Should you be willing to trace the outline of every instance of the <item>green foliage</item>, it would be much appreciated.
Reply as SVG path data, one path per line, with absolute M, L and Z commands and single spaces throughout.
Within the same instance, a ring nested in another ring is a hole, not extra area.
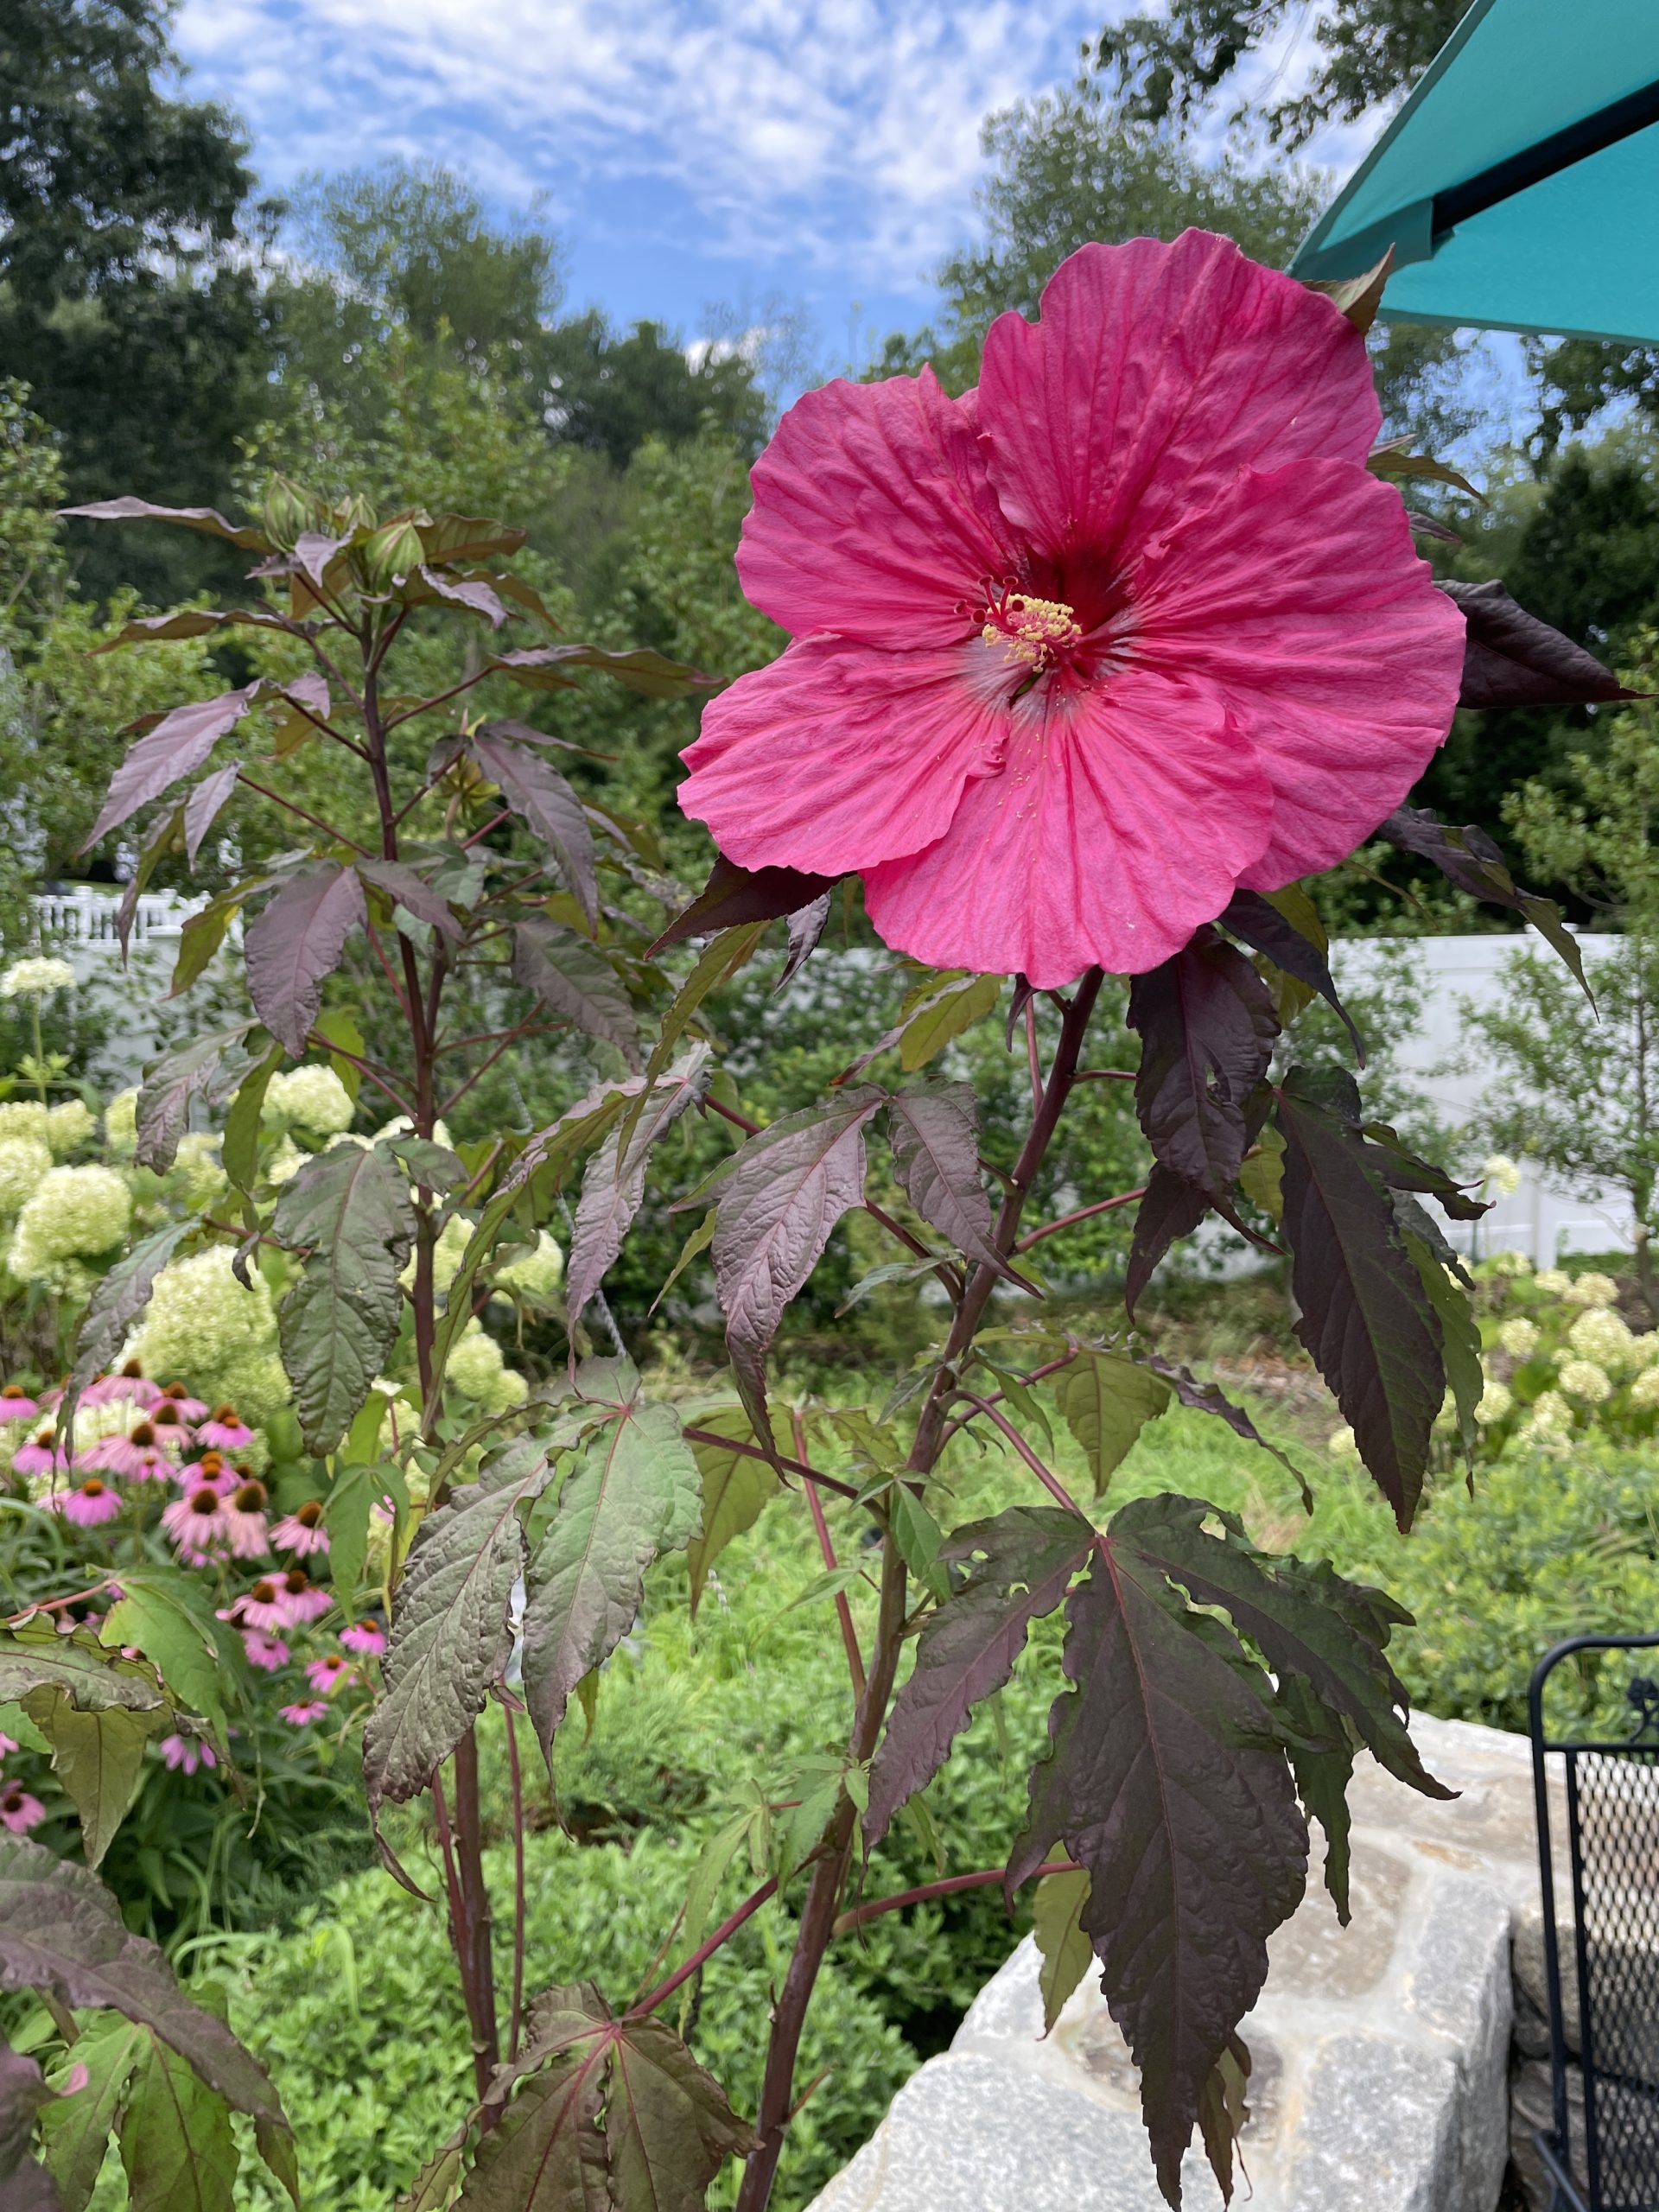
M 395 1891 L 377 1874 L 339 1886 L 285 1938 L 246 1940 L 226 1955 L 240 1965 L 232 2018 L 272 2070 L 291 2109 L 300 2115 L 302 2197 L 308 2212 L 379 2212 L 416 2170 L 447 2124 L 465 2115 L 468 2081 L 466 2032 L 439 1916 Z M 583 1848 L 547 1832 L 529 1840 L 529 1955 L 531 1991 L 588 1974 L 621 1999 L 647 1974 L 665 1926 L 664 1906 L 688 1881 L 693 1852 L 660 1835 Z M 875 2005 L 833 1965 L 822 1979 L 802 2050 L 805 2080 L 831 2069 L 791 2132 L 778 2202 L 796 2212 L 851 2154 L 917 2060 Z M 787 1954 L 788 1926 L 755 1921 L 708 1968 L 690 2038 L 695 2056 L 722 2082 L 740 2111 L 753 2110 L 763 2048 L 755 2030 Z M 492 1851 L 487 1867 L 499 1911 L 505 1911 L 512 1878 L 509 1853 Z M 715 2208 L 730 2205 L 735 2176 L 730 2168 L 709 2200 Z M 266 2183 L 249 2204 L 273 2212 L 280 2202 Z

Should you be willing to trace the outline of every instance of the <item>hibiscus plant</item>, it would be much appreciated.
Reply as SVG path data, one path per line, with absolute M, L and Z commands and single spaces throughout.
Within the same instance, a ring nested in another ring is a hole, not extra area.
M 1444 1794 L 1423 1770 L 1386 1651 L 1404 1615 L 1381 1592 L 1256 1547 L 1236 1518 L 1183 1496 L 1098 1502 L 1141 1428 L 1174 1401 L 1256 1433 L 1214 1384 L 1161 1355 L 1134 1324 L 1159 1262 L 1211 1216 L 1288 1260 L 1300 1336 L 1408 1529 L 1448 1391 L 1466 1448 L 1484 1385 L 1467 1281 L 1431 1205 L 1454 1221 L 1482 1210 L 1449 1176 L 1367 1117 L 1354 1076 L 1274 1061 L 1287 1021 L 1316 994 L 1338 1005 L 1312 880 L 1378 834 L 1538 929 L 1574 962 L 1548 903 L 1516 887 L 1495 846 L 1404 803 L 1461 704 L 1604 699 L 1618 690 L 1496 585 L 1437 587 L 1400 486 L 1436 465 L 1378 442 L 1364 334 L 1381 283 L 1313 289 L 1211 237 L 1084 248 L 1056 274 L 1036 322 L 1005 315 L 990 332 L 978 391 L 950 400 L 929 373 L 810 392 L 787 414 L 755 472 L 739 566 L 746 592 L 792 641 L 728 689 L 648 652 L 608 652 L 554 637 L 538 595 L 507 566 L 521 534 L 493 521 L 411 510 L 388 521 L 278 484 L 257 523 L 162 514 L 257 556 L 257 600 L 127 626 L 125 640 L 222 635 L 270 671 L 143 728 L 111 786 L 94 836 L 132 831 L 139 887 L 163 855 L 194 858 L 234 791 L 285 816 L 293 849 L 220 893 L 187 927 L 177 984 L 239 953 L 249 1002 L 149 1069 L 137 1108 L 140 1163 L 164 1167 L 192 1119 L 221 1120 L 231 1197 L 145 1237 L 99 1282 L 58 1412 L 72 1439 L 77 1399 L 117 1363 L 160 1269 L 194 1243 L 229 1240 L 242 1276 L 275 1254 L 284 1286 L 277 1317 L 342 1618 L 350 1618 L 372 1508 L 388 1516 L 383 1675 L 362 1728 L 370 1814 L 428 1802 L 474 2061 L 474 2103 L 403 2200 L 410 2211 L 703 2203 L 733 2158 L 740 2212 L 762 2212 L 804 2086 L 796 2057 L 816 1979 L 833 1943 L 938 1891 L 1039 1885 L 1050 2018 L 1092 1963 L 1138 2068 L 1152 2156 L 1166 2198 L 1195 2128 L 1229 2192 L 1249 2056 L 1236 2033 L 1308 1878 L 1311 1818 L 1338 1912 L 1347 1914 L 1344 1785 L 1367 1752 L 1415 1789 Z M 526 1989 L 521 1880 L 512 1926 L 485 1886 L 477 1724 L 499 1707 L 524 1841 L 522 1732 L 550 1760 L 626 1631 L 654 1560 L 688 1550 L 694 1603 L 715 1560 L 766 1510 L 810 1516 L 852 1719 L 845 1743 L 712 1841 L 645 1987 Z M 296 2173 L 270 2082 L 80 1868 L 0 1838 L 0 1975 L 42 1992 L 100 2063 L 99 2128 L 123 2123 L 106 2064 L 172 2069 L 186 2107 L 251 2113 L 272 2166 Z M 912 964 L 899 1020 L 819 1097 L 763 1125 L 747 1112 L 700 1009 L 779 925 L 787 974 L 859 896 L 876 936 Z M 899 1897 L 864 1897 L 867 1855 L 918 1805 L 974 1710 L 1009 1680 L 1033 1622 L 1063 1609 L 1067 1627 L 1046 1751 L 1004 1867 L 943 1870 Z M 722 1164 L 678 1204 L 699 1213 L 675 1275 L 713 1266 L 734 1395 L 693 1407 L 594 1346 L 602 1281 L 669 1154 L 661 1141 L 690 1116 L 728 1133 Z M 679 797 L 718 849 L 707 887 L 688 906 L 648 825 L 620 819 L 553 764 L 561 739 L 482 711 L 511 682 L 544 691 L 614 680 L 649 696 L 709 694 Z M 861 1409 L 769 1389 L 769 1354 L 843 1217 L 861 1208 L 893 1243 L 891 1277 L 936 1285 L 943 1327 Z M 84 1601 L 69 1634 L 48 1607 L 0 1643 L 0 1696 L 26 1697 L 85 1778 L 94 1751 L 162 1706 L 182 1738 L 202 1731 L 174 1638 L 137 1642 Z M 451 1360 L 497 1273 L 575 1197 L 558 1385 L 479 1417 L 445 1389 Z M 757 2110 L 740 2115 L 681 2038 L 694 1979 L 760 1912 L 785 1948 Z M 1027 1198 L 1077 1087 L 1129 1082 L 1154 1163 L 1146 1185 L 1028 1220 Z M 274 1185 L 256 1141 L 265 1089 L 288 1063 L 329 1062 L 385 1109 L 372 1139 L 340 1134 Z M 1086 1336 L 1048 1318 L 1044 1242 L 1081 1214 L 1136 1208 L 1122 1317 Z M 503 1057 L 551 1038 L 592 1080 L 547 1126 L 453 1142 L 445 1121 Z M 969 1024 L 1001 1023 L 1029 1064 L 1030 1115 L 1012 1169 L 982 1159 L 972 1090 L 931 1065 Z M 31 2062 L 8 2062 L 7 2113 L 41 2107 L 62 2202 L 80 2204 L 95 2170 Z M 1029 1497 L 947 1527 L 953 1457 L 1005 1453 Z M 1107 976 L 1125 977 L 1138 1066 L 1090 1065 L 1090 1024 Z M 324 985 L 354 960 L 383 994 L 385 1025 L 347 1033 Z M 376 1392 L 401 1341 L 418 1402 L 389 1436 Z M 463 672 L 423 683 L 441 621 L 471 626 Z M 1077 1496 L 1051 1464 L 1063 1423 L 1081 1446 L 1094 1493 Z M 329 758 L 302 806 L 285 765 L 302 747 Z M 143 2036 L 91 2037 L 87 2007 L 137 2023 Z M 746 1853 L 754 1885 L 715 1922 Z

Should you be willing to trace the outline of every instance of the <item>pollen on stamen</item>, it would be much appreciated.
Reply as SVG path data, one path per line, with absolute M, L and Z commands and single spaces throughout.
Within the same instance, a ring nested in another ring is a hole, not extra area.
M 987 644 L 1001 646 L 1008 660 L 1037 671 L 1047 666 L 1053 658 L 1081 643 L 1083 632 L 1069 604 L 1010 592 L 989 604 L 981 636 Z

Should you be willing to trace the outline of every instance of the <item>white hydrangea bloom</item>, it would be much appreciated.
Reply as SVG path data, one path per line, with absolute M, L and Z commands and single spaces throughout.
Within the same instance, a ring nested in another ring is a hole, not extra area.
M 1523 1316 L 1516 1316 L 1503 1324 L 1499 1332 L 1499 1342 L 1502 1348 L 1510 1357 L 1519 1362 L 1524 1362 L 1531 1358 L 1537 1349 L 1540 1339 L 1540 1332 L 1535 1324 Z
M 1599 1272 L 1587 1272 L 1571 1282 L 1562 1294 L 1568 1303 L 1589 1308 L 1610 1308 L 1617 1302 L 1618 1287 L 1612 1278 Z
M 1503 1382 L 1494 1380 L 1488 1380 L 1481 1398 L 1475 1408 L 1474 1419 L 1480 1426 L 1490 1426 L 1503 1421 L 1513 1409 L 1514 1401 L 1512 1393 Z
M 99 1165 L 51 1167 L 21 1211 L 9 1262 L 12 1272 L 23 1279 L 41 1274 L 54 1262 L 79 1255 L 101 1255 L 124 1238 L 130 1224 L 131 1202 L 127 1185 L 118 1173 Z
M 1522 1251 L 1507 1249 L 1497 1252 L 1487 1264 L 1490 1274 L 1501 1277 L 1518 1277 L 1532 1273 L 1533 1264 L 1529 1256 Z
M 1587 1404 L 1601 1404 L 1612 1394 L 1613 1384 L 1605 1370 L 1592 1361 L 1575 1358 L 1565 1363 L 1560 1370 L 1558 1379 L 1560 1389 L 1568 1395 Z
M 1632 1363 L 1632 1351 L 1635 1340 L 1628 1326 L 1617 1313 L 1594 1306 L 1579 1315 L 1567 1332 L 1569 1344 L 1580 1356 L 1616 1373 Z
M 1522 1182 L 1522 1172 L 1516 1162 L 1506 1155 L 1495 1154 L 1487 1158 L 1483 1164 L 1482 1173 L 1484 1180 L 1501 1196 L 1507 1197 L 1514 1195 Z
M 1563 1440 L 1571 1434 L 1573 1410 L 1558 1391 L 1549 1390 L 1541 1394 L 1535 1402 L 1526 1432 L 1533 1440 Z
M 227 1188 L 228 1180 L 219 1157 L 219 1139 L 212 1134 L 197 1132 L 183 1135 L 178 1145 L 174 1172 L 188 1205 L 199 1208 L 208 1205 Z
M 284 1128 L 297 1127 L 321 1138 L 338 1135 L 349 1128 L 354 1115 L 353 1104 L 344 1084 L 330 1065 L 315 1063 L 272 1075 L 264 1100 L 265 1111 Z
M 1535 1277 L 1537 1287 L 1552 1296 L 1563 1297 L 1573 1288 L 1573 1279 L 1560 1268 L 1552 1268 L 1539 1271 Z
M 415 1125 L 407 1115 L 399 1115 L 391 1119 L 375 1131 L 373 1140 L 377 1144 L 395 1136 L 411 1135 Z M 433 1141 L 453 1149 L 453 1138 L 446 1123 L 441 1118 L 433 1124 Z
M 1630 1394 L 1633 1405 L 1644 1410 L 1649 1410 L 1659 1405 L 1659 1366 L 1650 1366 L 1638 1376 L 1632 1386 Z
M 505 1367 L 494 1384 L 482 1402 L 485 1412 L 491 1414 L 504 1414 L 525 1402 L 529 1395 L 529 1383 L 521 1372 Z
M 250 1423 L 268 1416 L 288 1400 L 289 1389 L 276 1351 L 276 1322 L 272 1294 L 257 1267 L 249 1268 L 251 1287 L 245 1287 L 232 1273 L 232 1253 L 229 1245 L 218 1245 L 165 1267 L 156 1277 L 149 1305 L 120 1353 L 120 1359 L 137 1358 L 149 1376 L 184 1379 L 199 1397 L 232 1403 Z
M 25 1140 L 49 1148 L 49 1109 L 39 1100 L 13 1100 L 0 1103 L 0 1141 Z
M 120 1155 L 130 1155 L 137 1146 L 137 1108 L 139 1092 L 135 1085 L 113 1096 L 105 1109 L 104 1123 L 105 1140 L 111 1150 Z
M 1630 1360 L 1633 1367 L 1645 1370 L 1659 1364 L 1659 1330 L 1650 1330 L 1631 1337 Z
M 280 1186 L 291 1180 L 303 1165 L 308 1156 L 285 1135 L 266 1166 L 265 1174 L 267 1181 L 274 1186 Z
M 1332 1456 L 1339 1458 L 1357 1456 L 1357 1440 L 1351 1427 L 1344 1424 L 1332 1432 L 1327 1440 L 1327 1450 Z
M 474 1226 L 466 1217 L 455 1216 L 445 1224 L 440 1233 L 433 1252 L 433 1276 L 435 1290 L 440 1294 L 447 1291 L 458 1273 Z M 404 1287 L 413 1287 L 416 1266 L 412 1253 L 399 1278 Z
M 0 975 L 0 998 L 11 999 L 22 996 L 41 997 L 61 989 L 74 989 L 77 981 L 74 970 L 67 961 L 54 957 L 29 957 L 15 962 Z
M 63 1158 L 86 1142 L 92 1135 L 97 1125 L 95 1116 L 81 1099 L 76 1098 L 65 1101 L 49 1109 L 48 1116 L 47 1140 L 55 1157 Z
M 0 1136 L 0 1214 L 11 1215 L 20 1210 L 38 1187 L 53 1166 L 52 1155 L 45 1145 L 31 1138 L 17 1136 Z
M 563 1279 L 564 1264 L 563 1250 L 546 1230 L 540 1231 L 535 1249 L 523 1258 L 497 1271 L 495 1281 L 499 1286 L 535 1300 L 549 1299 L 556 1292 Z
M 446 1378 L 468 1396 L 485 1403 L 499 1385 L 505 1369 L 499 1344 L 474 1319 L 451 1350 L 446 1369 Z

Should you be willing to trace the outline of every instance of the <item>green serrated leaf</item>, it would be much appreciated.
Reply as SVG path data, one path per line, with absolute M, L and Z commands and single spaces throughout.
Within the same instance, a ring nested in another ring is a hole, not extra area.
M 92 1711 L 79 1711 L 71 1695 L 55 1686 L 44 1686 L 27 1693 L 26 1708 L 50 1745 L 53 1766 L 81 1822 L 83 1854 L 88 1866 L 97 1868 L 131 1805 L 143 1777 L 145 1750 L 151 1739 L 169 1726 L 171 1715 L 163 1708 L 135 1711 L 116 1705 Z
M 175 1701 L 208 1723 L 217 1748 L 224 1752 L 228 1726 L 222 1690 L 221 1656 L 211 1615 L 204 1611 L 201 1594 L 194 1580 L 174 1569 L 149 1567 L 139 1571 L 123 1569 L 121 1597 L 105 1616 L 98 1634 L 110 1648 L 135 1647 L 153 1662 Z
M 768 1461 L 734 1446 L 750 1444 L 751 1432 L 747 1414 L 736 1406 L 699 1416 L 694 1426 L 734 1441 L 732 1449 L 698 1440 L 690 1445 L 702 1484 L 702 1533 L 687 1545 L 690 1609 L 695 1618 L 711 1567 L 728 1545 L 755 1523 L 765 1507 L 781 1488 L 779 1475 Z M 788 1414 L 780 1410 L 772 1415 L 774 1441 L 780 1454 L 791 1452 L 793 1442 Z
M 900 1066 L 907 1072 L 917 1071 L 939 1055 L 954 1040 L 995 1009 L 1001 989 L 1002 977 L 994 975 L 976 976 L 917 1014 L 907 1024 L 899 1040 Z
M 386 1490 L 383 1470 L 376 1465 L 348 1465 L 337 1467 L 324 1503 L 324 1524 L 329 1535 L 329 1579 L 343 1612 L 349 1617 L 355 1612 L 355 1593 L 361 1583 L 365 1561 L 371 1509 Z
M 235 2184 L 239 2162 L 227 2102 L 201 2082 L 184 2059 L 151 2036 L 132 2075 L 118 2128 L 122 2162 L 128 2178 L 130 2212 L 235 2212 Z
M 1166 1412 L 1173 1395 L 1168 1383 L 1128 1358 L 1084 1347 L 1074 1360 L 1046 1379 L 1058 1401 L 1062 1417 L 1087 1456 L 1098 1496 L 1103 1493 L 1114 1471 L 1133 1446 L 1146 1424 Z
M 84 2087 L 70 2095 L 58 2094 L 41 2112 L 38 2121 L 41 2157 L 58 2191 L 59 2212 L 84 2212 L 95 2186 L 129 2077 L 153 2042 L 147 2030 L 114 2013 L 96 2015 L 90 2020 L 57 2070 L 52 2086 L 60 2092 L 71 2065 L 85 2066 L 88 2077 Z
M 1090 1893 L 1090 1876 L 1081 1869 L 1046 1877 L 1037 1885 L 1033 1904 L 1033 1936 L 1040 1955 L 1039 1987 L 1044 2004 L 1045 2033 L 1052 2032 L 1065 2005 L 1093 1964 L 1093 1948 L 1081 1925 L 1081 1915 Z
M 273 1041 L 264 1058 L 256 1062 L 237 1090 L 227 1115 L 222 1145 L 222 1163 L 232 1185 L 245 1194 L 251 1192 L 257 1179 L 263 1109 L 270 1082 L 284 1057 L 283 1046 Z

